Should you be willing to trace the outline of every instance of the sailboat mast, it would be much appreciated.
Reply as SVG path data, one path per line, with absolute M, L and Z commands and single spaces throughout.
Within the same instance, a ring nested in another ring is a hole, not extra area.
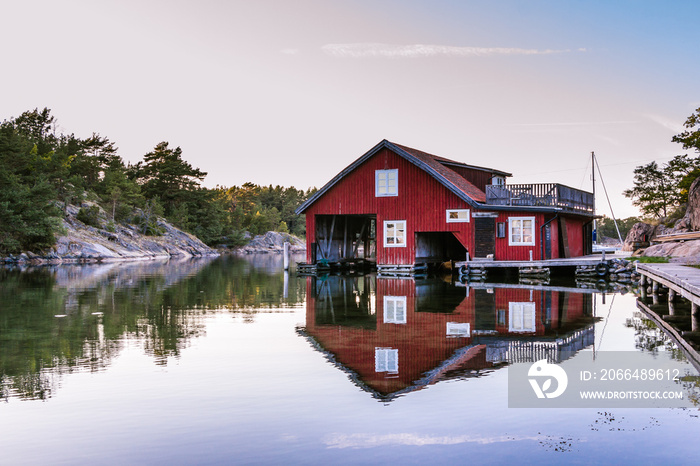
M 593 203 L 593 213 L 594 217 L 593 222 L 593 229 L 595 233 L 595 239 L 594 244 L 598 244 L 598 240 L 597 221 L 595 218 L 595 155 L 593 151 L 591 153 L 592 181 L 592 185 Z

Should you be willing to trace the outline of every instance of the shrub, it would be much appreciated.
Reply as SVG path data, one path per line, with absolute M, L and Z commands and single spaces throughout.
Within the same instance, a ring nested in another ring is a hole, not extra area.
M 637 257 L 628 257 L 627 260 L 632 261 L 638 261 L 641 263 L 668 263 L 670 258 L 670 257 L 647 256 L 641 256 Z
M 76 217 L 77 220 L 87 225 L 95 227 L 100 227 L 99 215 L 100 211 L 99 207 L 95 206 L 88 206 L 86 207 L 81 207 Z

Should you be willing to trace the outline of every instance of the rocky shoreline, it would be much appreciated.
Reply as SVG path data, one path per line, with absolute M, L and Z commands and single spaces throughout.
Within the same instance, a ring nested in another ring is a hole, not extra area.
M 54 247 L 41 253 L 25 252 L 21 254 L 9 256 L 1 259 L 5 264 L 67 264 L 161 259 L 175 257 L 191 257 L 218 256 L 219 252 L 207 246 L 194 236 L 184 232 L 161 220 L 157 224 L 165 233 L 161 236 L 146 236 L 141 234 L 134 225 L 116 225 L 111 231 L 85 225 L 74 219 L 69 218 L 63 221 L 66 233 L 58 238 Z
M 688 193 L 688 201 L 685 207 L 685 214 L 681 217 L 674 220 L 667 218 L 659 219 L 655 224 L 640 222 L 635 224 L 629 232 L 622 247 L 622 251 L 631 253 L 635 256 L 660 257 L 667 257 L 669 262 L 693 265 L 700 264 L 700 239 L 690 239 L 675 241 L 657 241 L 657 238 L 666 237 L 676 234 L 700 232 L 700 177 L 692 183 Z
M 85 224 L 76 219 L 80 206 L 69 205 L 63 222 L 64 234 L 57 238 L 56 244 L 49 250 L 39 253 L 27 252 L 0 258 L 0 262 L 9 265 L 50 265 L 95 263 L 123 261 L 143 261 L 159 259 L 216 256 L 223 253 L 246 254 L 258 254 L 283 253 L 284 242 L 290 242 L 290 252 L 297 253 L 305 251 L 305 243 L 302 239 L 285 233 L 271 232 L 256 236 L 245 246 L 231 249 L 213 249 L 205 244 L 195 236 L 178 229 L 163 219 L 158 219 L 157 225 L 163 233 L 161 236 L 144 236 L 135 225 L 112 224 L 106 221 L 106 216 L 102 210 L 99 228 Z
M 268 231 L 265 235 L 258 235 L 251 239 L 249 243 L 244 246 L 233 249 L 229 251 L 238 254 L 282 254 L 284 250 L 284 242 L 290 242 L 290 253 L 300 253 L 306 251 L 306 245 L 304 240 L 298 237 L 285 233 L 276 232 L 272 231 Z

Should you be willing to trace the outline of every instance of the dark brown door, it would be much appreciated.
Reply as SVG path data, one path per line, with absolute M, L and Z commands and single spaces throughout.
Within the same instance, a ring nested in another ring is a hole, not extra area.
M 478 217 L 473 219 L 475 224 L 475 248 L 474 257 L 481 258 L 488 256 L 490 254 L 495 254 L 495 218 L 483 217 Z

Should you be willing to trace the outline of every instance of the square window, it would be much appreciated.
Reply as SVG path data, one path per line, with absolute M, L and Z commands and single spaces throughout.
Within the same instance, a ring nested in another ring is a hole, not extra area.
M 398 196 L 398 169 L 393 169 L 389 170 L 375 170 L 375 197 L 383 197 Z
M 375 372 L 381 372 L 398 373 L 398 349 L 386 348 L 381 348 L 377 347 L 375 350 Z
M 467 209 L 453 209 L 446 211 L 446 219 L 447 223 L 452 223 L 469 222 L 470 220 L 469 216 L 471 212 Z
M 447 337 L 470 337 L 470 323 L 451 322 L 447 322 L 446 327 L 446 333 Z
M 509 245 L 534 245 L 535 231 L 535 217 L 509 217 Z
M 535 306 L 535 302 L 509 302 L 509 332 L 526 333 L 531 333 L 536 331 Z
M 384 323 L 405 324 L 407 323 L 406 308 L 406 296 L 384 296 Z
M 406 221 L 402 220 L 400 221 L 384 221 L 384 247 L 406 247 Z

